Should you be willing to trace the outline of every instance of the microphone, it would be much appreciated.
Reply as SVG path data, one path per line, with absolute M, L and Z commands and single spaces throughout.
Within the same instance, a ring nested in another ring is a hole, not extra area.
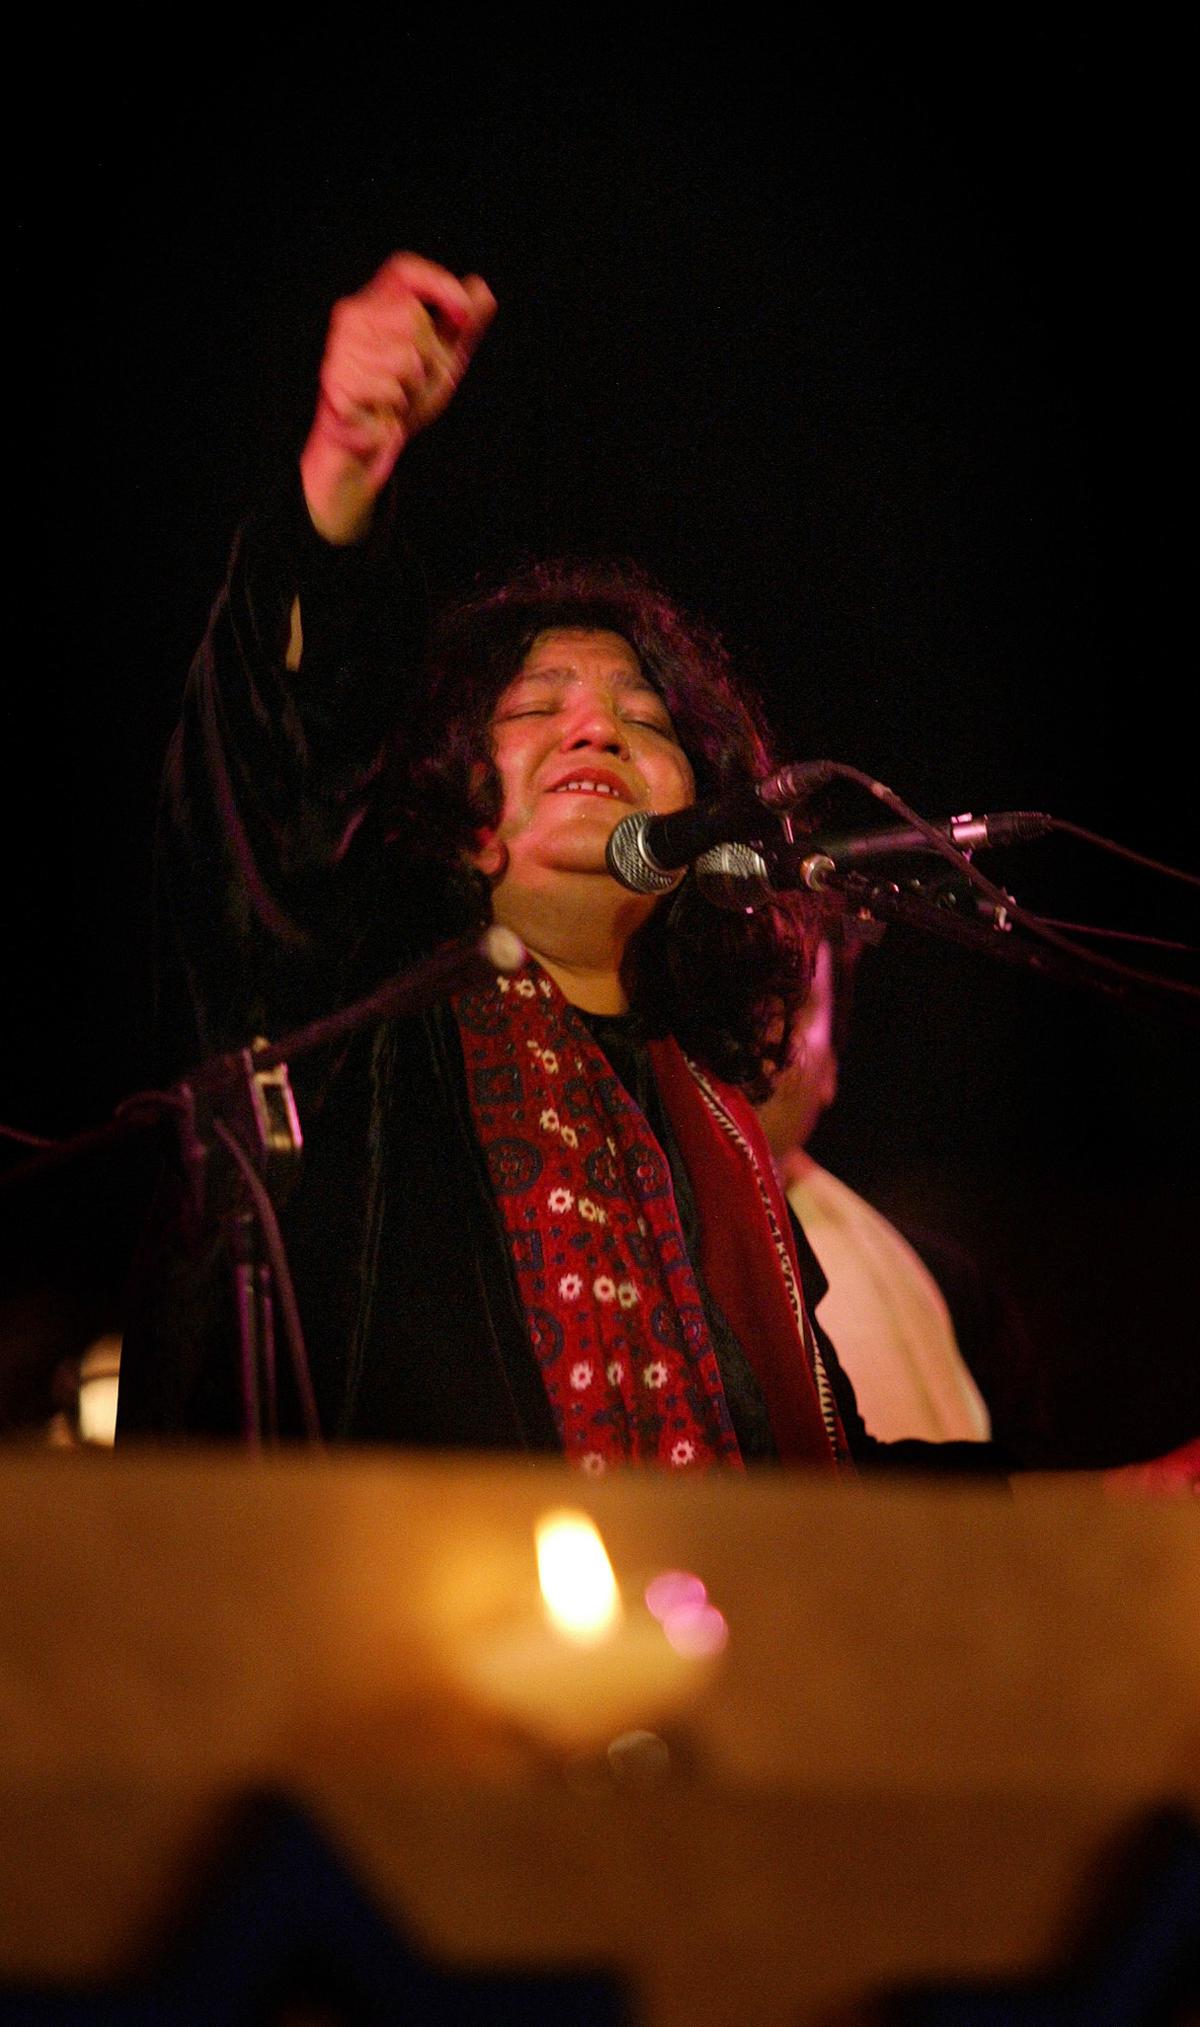
M 662 816 L 647 812 L 633 812 L 616 824 L 605 851 L 608 870 L 620 883 L 638 894 L 662 893 L 672 889 L 682 871 L 718 845 L 750 844 L 762 838 L 769 811 L 781 816 L 814 793 L 838 772 L 835 763 L 819 761 L 788 764 L 746 790 Z
M 686 866 L 702 860 L 701 870 L 744 882 L 754 878 L 765 892 L 769 864 L 748 847 L 764 841 L 764 812 L 773 808 L 781 814 L 824 783 L 835 770 L 830 762 L 792 764 L 757 784 L 753 792 L 693 806 L 665 817 L 636 811 L 617 823 L 605 851 L 608 869 L 627 889 L 644 894 L 669 892 Z M 813 833 L 790 844 L 767 842 L 766 855 L 774 871 L 783 860 L 802 886 L 818 891 L 836 871 L 855 864 L 913 854 L 938 855 L 928 834 L 912 825 L 839 834 Z M 1023 843 L 1045 836 L 1054 828 L 1054 818 L 1039 811 L 1001 811 L 976 817 L 969 813 L 934 823 L 931 827 L 944 841 L 963 852 Z
M 790 849 L 803 885 L 818 891 L 836 871 L 856 863 L 919 853 L 937 856 L 937 847 L 926 833 L 912 825 L 835 835 L 812 833 Z M 976 817 L 968 813 L 930 825 L 943 840 L 963 852 L 1027 842 L 1045 836 L 1053 829 L 1055 820 L 1046 813 L 1034 811 L 1004 811 Z

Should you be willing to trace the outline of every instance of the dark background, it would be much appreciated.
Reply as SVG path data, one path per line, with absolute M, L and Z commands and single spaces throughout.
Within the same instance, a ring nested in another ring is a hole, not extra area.
M 4 704 L 7 974 L 0 1119 L 52 1135 L 96 1123 L 149 1075 L 150 849 L 157 778 L 184 671 L 220 579 L 230 534 L 272 465 L 302 441 L 329 306 L 400 246 L 487 276 L 502 311 L 457 404 L 410 455 L 418 530 L 435 596 L 522 552 L 594 546 L 635 555 L 720 628 L 768 703 L 783 755 L 847 760 L 881 778 L 923 813 L 1041 808 L 1177 865 L 1197 863 L 1173 501 L 1190 462 L 1183 441 L 1180 52 L 1043 28 L 666 35 L 607 15 L 570 32 L 471 28 L 229 34 L 200 16 L 169 51 L 126 31 L 82 29 L 65 48 L 31 30 L 9 136 L 15 360 L 7 424 L 16 516 Z M 813 1151 L 883 1206 L 962 1240 L 1020 1308 L 1031 1344 L 1025 1369 L 988 1375 L 999 1420 L 1031 1461 L 1080 1464 L 1151 1453 L 1196 1432 L 1196 1025 L 1046 981 L 897 928 L 864 960 L 841 1098 Z M 46 1363 L 113 1322 L 151 1163 L 145 1150 L 107 1156 L 7 1199 L 0 1426 L 37 1418 Z M 1054 839 L 985 862 L 1028 906 L 1196 941 L 1195 891 L 1129 871 L 1084 846 Z

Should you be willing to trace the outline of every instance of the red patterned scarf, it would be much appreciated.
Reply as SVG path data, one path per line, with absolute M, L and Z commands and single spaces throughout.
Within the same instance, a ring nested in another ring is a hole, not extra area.
M 742 1464 L 695 1275 L 687 1255 L 666 1155 L 583 1021 L 542 969 L 532 962 L 516 975 L 455 1000 L 475 1129 L 486 1158 L 532 1343 L 567 1456 L 596 1474 L 621 1461 L 654 1462 L 673 1469 Z M 690 1175 L 701 1227 L 701 1271 L 739 1339 L 763 1391 L 781 1458 L 829 1464 L 845 1460 L 844 1440 L 803 1302 L 786 1208 L 753 1112 L 740 1095 L 694 1068 L 671 1040 L 650 1046 L 656 1081 Z

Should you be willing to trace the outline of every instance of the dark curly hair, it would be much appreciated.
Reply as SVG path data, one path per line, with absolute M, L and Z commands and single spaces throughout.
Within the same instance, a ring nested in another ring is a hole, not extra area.
M 445 610 L 430 634 L 425 717 L 419 729 L 403 728 L 403 748 L 424 757 L 413 765 L 397 758 L 395 822 L 422 835 L 441 920 L 463 929 L 490 916 L 489 884 L 468 860 L 482 830 L 498 824 L 503 789 L 493 759 L 490 729 L 495 706 L 540 633 L 562 628 L 614 631 L 630 643 L 646 676 L 663 697 L 695 776 L 697 800 L 745 790 L 773 765 L 762 713 L 736 682 L 720 637 L 682 610 L 638 565 L 625 561 L 567 558 L 529 564 L 501 584 L 477 589 Z M 690 873 L 669 901 L 657 909 L 630 946 L 628 984 L 631 1005 L 648 1034 L 670 1033 L 714 1073 L 738 1085 L 754 1100 L 765 1096 L 780 1061 L 779 1015 L 786 1031 L 809 986 L 816 931 L 797 909 L 763 905 L 750 913 L 715 907 Z

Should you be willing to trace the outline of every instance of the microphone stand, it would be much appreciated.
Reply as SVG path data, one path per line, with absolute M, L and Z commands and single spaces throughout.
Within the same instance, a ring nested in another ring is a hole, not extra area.
M 493 924 L 480 933 L 444 945 L 362 998 L 273 1042 L 259 1037 L 247 1047 L 208 1058 L 182 1079 L 166 1089 L 136 1092 L 119 1103 L 110 1122 L 39 1151 L 0 1175 L 0 1191 L 18 1186 L 170 1121 L 176 1129 L 193 1212 L 201 1219 L 220 1197 L 218 1216 L 230 1271 L 239 1345 L 239 1372 L 244 1440 L 254 1450 L 278 1441 L 277 1322 L 283 1323 L 308 1440 L 319 1444 L 321 1433 L 291 1276 L 273 1202 L 294 1182 L 302 1156 L 303 1132 L 289 1081 L 288 1063 L 316 1049 L 340 1043 L 366 1027 L 422 1011 L 453 994 L 490 984 L 497 973 L 514 973 L 526 959 L 524 947 L 511 931 Z M 212 1173 L 218 1146 L 230 1157 L 217 1180 Z
M 756 845 L 774 891 L 810 891 L 821 910 L 848 921 L 902 925 L 1057 981 L 1084 988 L 1117 1001 L 1138 1001 L 1193 1022 L 1200 1022 L 1200 993 L 1092 953 L 1043 926 L 1008 894 L 988 903 L 971 888 L 965 894 L 975 912 L 969 913 L 959 905 L 952 889 L 938 901 L 886 877 L 872 876 L 836 865 L 827 857 L 816 855 L 802 842 L 769 842 Z M 1018 927 L 1030 932 L 1021 938 L 1012 933 Z

